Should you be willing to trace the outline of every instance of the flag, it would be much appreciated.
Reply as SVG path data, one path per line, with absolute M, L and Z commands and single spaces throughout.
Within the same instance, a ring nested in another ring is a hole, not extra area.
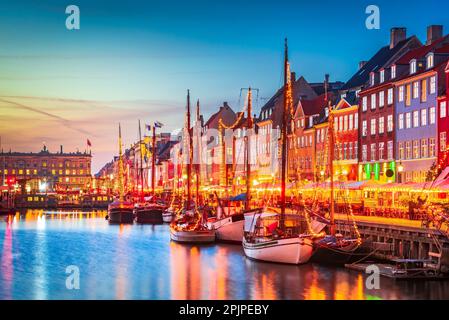
M 147 124 L 146 127 L 147 130 L 151 131 L 152 128 L 150 127 L 152 126 Z
M 87 140 L 87 146 L 91 147 L 92 145 L 90 140 L 88 138 Z
M 154 123 L 154 126 L 157 128 L 162 128 L 163 124 L 161 122 L 157 121 Z

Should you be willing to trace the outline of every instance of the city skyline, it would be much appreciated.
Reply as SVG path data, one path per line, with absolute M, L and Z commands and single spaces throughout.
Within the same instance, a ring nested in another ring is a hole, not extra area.
M 137 120 L 148 123 L 158 120 L 165 124 L 163 131 L 170 132 L 182 126 L 186 88 L 192 89 L 192 100 L 199 98 L 206 118 L 224 101 L 228 101 L 234 111 L 240 111 L 239 89 L 249 85 L 260 88 L 260 98 L 255 107 L 257 113 L 264 102 L 263 98 L 271 97 L 281 84 L 282 43 L 285 36 L 289 38 L 292 69 L 311 82 L 322 82 L 325 73 L 329 73 L 332 81 L 347 81 L 356 70 L 359 61 L 370 58 L 381 46 L 388 44 L 390 27 L 405 26 L 409 36 L 415 34 L 424 42 L 427 24 L 442 24 L 447 29 L 443 14 L 445 5 L 438 1 L 430 1 L 426 4 L 435 14 L 425 17 L 420 16 L 420 2 L 411 2 L 406 6 L 378 1 L 381 12 L 381 30 L 368 30 L 365 26 L 365 9 L 370 3 L 363 1 L 340 7 L 330 2 L 317 4 L 285 2 L 275 4 L 266 2 L 240 4 L 196 2 L 189 4 L 178 3 L 173 10 L 161 2 L 147 3 L 136 1 L 126 4 L 78 1 L 81 13 L 81 29 L 76 31 L 65 30 L 65 4 L 55 1 L 47 1 L 43 4 L 23 1 L 13 4 L 2 4 L 0 29 L 13 31 L 0 33 L 3 44 L 0 50 L 0 100 L 2 147 L 6 150 L 39 152 L 44 141 L 50 150 L 57 150 L 61 144 L 69 151 L 84 150 L 88 138 L 92 143 L 94 173 L 117 152 L 116 141 L 119 120 L 123 123 L 125 147 L 137 139 Z M 409 21 L 419 15 L 419 22 L 412 25 Z

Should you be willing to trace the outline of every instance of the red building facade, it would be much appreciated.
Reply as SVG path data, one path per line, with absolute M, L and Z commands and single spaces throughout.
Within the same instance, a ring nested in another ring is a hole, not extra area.
M 449 146 L 448 140 L 449 132 L 449 72 L 449 61 L 445 69 L 445 85 L 446 89 L 444 93 L 438 97 L 438 108 L 437 106 L 438 124 L 438 169 L 441 170 L 449 165 L 449 154 L 448 150 Z M 440 76 L 440 81 L 442 78 Z

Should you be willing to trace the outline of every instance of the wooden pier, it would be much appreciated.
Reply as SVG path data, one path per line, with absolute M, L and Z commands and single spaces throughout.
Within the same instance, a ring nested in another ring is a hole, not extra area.
M 359 231 L 363 239 L 364 246 L 373 251 L 372 257 L 390 261 L 396 259 L 431 259 L 438 263 L 443 267 L 449 269 L 449 240 L 446 235 L 435 229 L 429 229 L 422 227 L 420 221 L 413 221 L 402 219 L 394 219 L 374 217 L 361 217 L 357 216 L 355 217 Z M 352 222 L 342 217 L 338 217 L 338 231 L 343 234 L 348 233 L 352 230 Z

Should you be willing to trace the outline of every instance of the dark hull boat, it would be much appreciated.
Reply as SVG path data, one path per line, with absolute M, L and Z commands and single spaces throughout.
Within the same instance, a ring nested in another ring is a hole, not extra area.
M 132 224 L 134 220 L 133 206 L 131 203 L 125 202 L 115 201 L 108 206 L 108 219 L 109 223 L 114 224 Z
M 333 265 L 343 265 L 355 262 L 361 259 L 366 255 L 360 247 L 359 239 L 346 239 L 340 238 L 333 236 L 327 236 L 322 239 L 318 240 L 314 242 L 314 252 L 310 262 L 316 262 L 324 264 Z
M 135 210 L 136 222 L 142 224 L 162 224 L 163 222 L 163 218 L 162 216 L 164 209 L 163 207 L 156 204 L 148 204 L 150 205 L 145 205 L 140 207 L 136 207 Z

